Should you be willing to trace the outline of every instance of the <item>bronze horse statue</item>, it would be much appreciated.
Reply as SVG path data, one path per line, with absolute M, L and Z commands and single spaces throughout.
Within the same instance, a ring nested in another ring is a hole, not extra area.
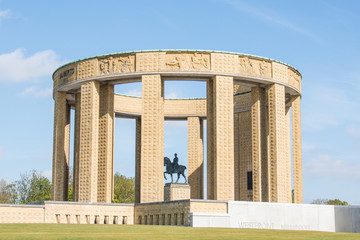
M 169 174 L 171 177 L 171 183 L 173 183 L 173 175 L 174 173 L 178 174 L 178 177 L 175 183 L 177 183 L 181 175 L 184 177 L 185 181 L 186 184 L 187 182 L 187 180 L 184 173 L 186 169 L 186 166 L 181 165 L 177 165 L 177 163 L 174 167 L 174 165 L 168 157 L 164 157 L 164 166 L 166 166 L 166 170 L 164 173 L 164 177 L 166 181 L 167 179 L 165 174 Z

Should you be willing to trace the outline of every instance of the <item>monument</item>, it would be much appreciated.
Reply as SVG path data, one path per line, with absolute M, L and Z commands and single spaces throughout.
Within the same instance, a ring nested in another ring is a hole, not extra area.
M 186 120 L 188 124 L 188 182 L 191 187 L 191 199 L 204 199 L 204 170 L 203 120 L 207 120 L 207 187 L 207 200 L 227 200 L 292 203 L 292 189 L 294 189 L 294 203 L 303 203 L 302 191 L 301 127 L 300 120 L 301 76 L 295 68 L 275 60 L 243 54 L 211 51 L 176 50 L 160 50 L 119 53 L 88 58 L 67 64 L 56 70 L 53 76 L 55 109 L 54 124 L 53 201 L 67 201 L 68 176 L 70 109 L 75 109 L 75 117 L 74 156 L 74 200 L 80 202 L 98 202 L 111 203 L 113 194 L 113 173 L 114 117 L 131 117 L 136 119 L 136 154 L 135 159 L 136 203 L 160 202 L 164 200 L 164 187 L 162 167 L 164 156 L 164 121 L 170 119 Z M 206 82 L 207 94 L 206 99 L 182 99 L 170 100 L 164 99 L 164 82 L 173 80 L 193 80 Z M 114 94 L 114 84 L 126 84 L 132 82 L 142 82 L 142 96 L 138 98 Z
M 294 67 L 275 60 L 251 55 L 227 52 L 196 50 L 157 50 L 126 52 L 92 57 L 72 62 L 58 68 L 53 74 L 54 126 L 52 200 L 23 206 L 17 205 L 0 205 L 0 223 L 49 223 L 177 225 L 199 227 L 257 228 L 343 232 L 360 232 L 360 207 L 354 206 L 344 207 L 303 204 L 302 158 L 301 149 L 301 74 Z M 135 188 L 135 204 L 113 204 L 114 121 L 116 117 L 134 118 L 136 123 Z M 172 161 L 164 155 L 164 121 L 173 119 L 188 121 L 188 145 L 187 168 L 179 163 L 177 153 Z M 203 99 L 164 99 L 164 81 L 189 80 L 206 82 L 207 97 Z M 74 124 L 74 171 L 73 202 L 68 202 L 70 129 L 70 124 Z M 114 93 L 114 85 L 132 82 L 142 82 L 142 97 L 131 97 Z M 206 151 L 207 159 L 204 159 L 204 130 L 207 137 Z M 165 174 L 170 174 L 172 182 L 164 185 Z M 74 109 L 75 121 L 70 120 L 70 109 Z M 177 181 L 173 183 L 172 174 L 177 174 Z

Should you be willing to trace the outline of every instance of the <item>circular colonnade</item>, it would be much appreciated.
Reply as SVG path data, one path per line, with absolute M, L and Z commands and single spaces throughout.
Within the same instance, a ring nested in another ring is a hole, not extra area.
M 54 117 L 53 189 L 52 194 L 54 200 L 62 201 L 67 199 L 70 134 L 70 108 L 75 109 L 74 146 L 74 184 L 73 195 L 74 201 L 87 202 L 111 202 L 113 195 L 113 182 L 114 120 L 115 116 L 136 118 L 135 197 L 136 203 L 159 202 L 164 200 L 163 172 L 164 138 L 164 119 L 183 119 L 188 121 L 188 173 L 192 199 L 203 199 L 204 178 L 203 173 L 203 119 L 207 119 L 207 199 L 283 202 L 292 202 L 292 188 L 294 188 L 294 202 L 302 203 L 302 188 L 301 130 L 300 113 L 301 75 L 297 70 L 286 64 L 271 59 L 235 53 L 193 50 L 157 50 L 119 53 L 88 58 L 67 64 L 57 69 L 53 75 L 55 108 Z M 207 99 L 190 99 L 164 100 L 164 81 L 187 80 L 207 81 Z M 138 98 L 114 94 L 114 85 L 140 81 L 142 85 L 142 97 Z

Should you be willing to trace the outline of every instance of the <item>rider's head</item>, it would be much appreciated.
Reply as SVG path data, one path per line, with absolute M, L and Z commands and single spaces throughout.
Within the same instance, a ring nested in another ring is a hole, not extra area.
M 174 154 L 176 158 L 177 154 L 177 153 Z

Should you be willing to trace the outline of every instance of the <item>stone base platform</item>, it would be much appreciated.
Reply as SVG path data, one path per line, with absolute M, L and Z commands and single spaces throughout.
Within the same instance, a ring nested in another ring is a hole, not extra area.
M 228 201 L 226 213 L 208 213 L 192 212 L 190 218 L 190 226 L 195 227 L 219 227 L 242 228 L 269 229 L 294 230 L 327 231 L 330 232 L 341 232 L 360 233 L 360 206 L 340 206 L 326 205 L 304 204 L 275 203 Z
M 0 223 L 47 223 L 70 224 L 131 224 L 154 225 L 172 225 L 198 227 L 219 227 L 242 228 L 268 229 L 301 230 L 360 233 L 360 206 L 339 206 L 304 204 L 270 203 L 231 201 L 199 200 L 186 199 L 180 200 L 139 204 L 112 204 L 68 202 L 56 202 L 48 201 L 24 205 L 14 205 L 0 204 Z
M 190 193 L 191 189 L 189 184 L 185 183 L 166 183 L 164 189 L 164 201 L 172 201 L 177 200 L 190 199 Z

